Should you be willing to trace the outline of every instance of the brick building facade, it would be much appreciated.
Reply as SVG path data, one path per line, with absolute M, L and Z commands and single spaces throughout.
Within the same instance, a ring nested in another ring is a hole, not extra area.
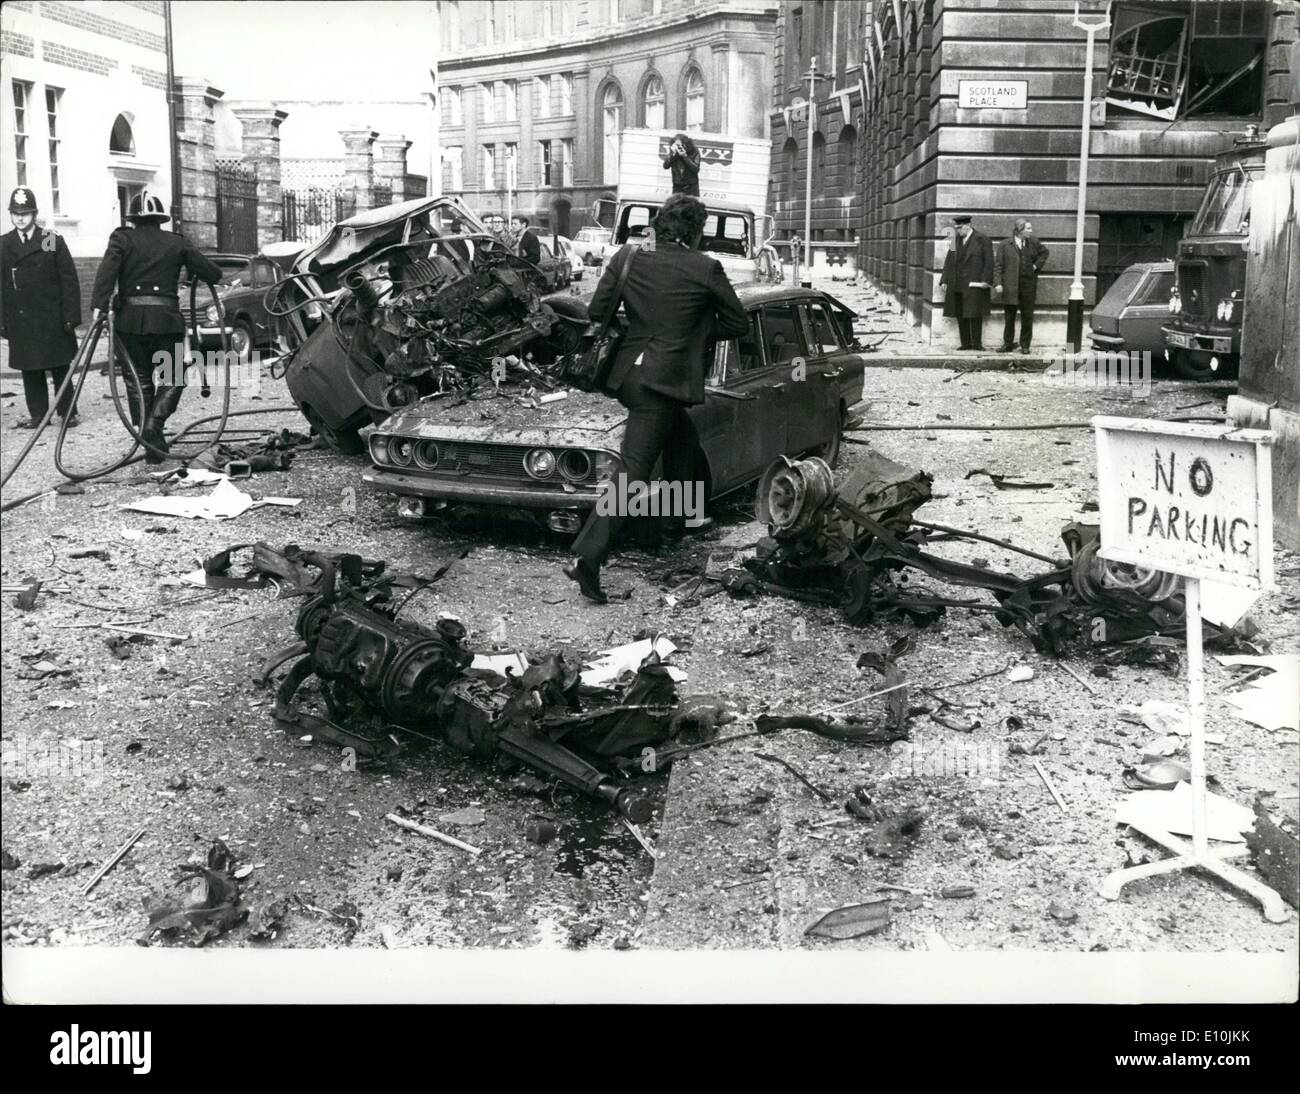
M 954 325 L 942 319 L 938 281 L 947 247 L 944 225 L 953 213 L 970 212 L 977 228 L 994 238 L 1006 237 L 1016 216 L 1029 215 L 1052 255 L 1040 285 L 1040 344 L 1062 339 L 1072 271 L 1086 37 L 1073 23 L 1074 0 L 837 0 L 829 4 L 784 0 L 778 20 L 772 124 L 774 201 L 779 236 L 803 232 L 807 125 L 787 116 L 793 100 L 808 90 L 794 79 L 816 54 L 821 71 L 832 47 L 861 50 L 837 60 L 834 80 L 819 81 L 814 146 L 813 238 L 822 262 L 849 254 L 867 279 L 892 294 L 929 341 L 956 343 Z M 1171 0 L 1162 4 L 1084 0 L 1083 17 L 1094 21 L 1110 10 L 1111 27 L 1098 36 L 1093 72 L 1092 138 L 1083 261 L 1086 302 L 1090 305 L 1127 264 L 1171 255 L 1200 199 L 1215 155 L 1248 125 L 1272 125 L 1288 112 L 1287 50 L 1296 37 L 1296 4 L 1279 0 Z M 1026 83 L 1024 106 L 982 106 L 963 99 L 963 83 Z
M 508 179 L 512 184 L 512 207 L 529 215 L 534 223 L 568 235 L 587 222 L 592 201 L 615 194 L 620 133 L 626 127 L 697 129 L 743 137 L 768 137 L 767 104 L 771 81 L 776 2 L 673 0 L 534 0 L 474 3 L 445 0 L 439 5 L 441 49 L 438 90 L 442 193 L 458 194 L 478 212 L 506 210 Z
M 89 298 L 90 283 L 111 231 L 118 226 L 129 198 L 145 187 L 170 203 L 172 190 L 171 146 L 166 89 L 167 59 L 165 5 L 154 0 L 110 0 L 92 5 L 51 0 L 9 0 L 0 11 L 0 55 L 4 63 L 0 85 L 0 187 L 6 195 L 15 185 L 28 185 L 36 194 L 43 225 L 63 235 L 77 264 L 85 300 Z

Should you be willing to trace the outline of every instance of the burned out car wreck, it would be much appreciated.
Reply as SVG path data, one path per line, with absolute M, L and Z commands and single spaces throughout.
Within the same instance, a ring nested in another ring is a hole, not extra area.
M 474 384 L 527 383 L 540 377 L 539 368 L 577 347 L 586 312 L 580 300 L 559 291 L 554 259 L 534 265 L 487 232 L 472 212 L 453 197 L 415 200 L 371 210 L 337 223 L 320 241 L 306 249 L 289 242 L 266 249 L 285 274 L 266 296 L 287 352 L 283 366 L 289 393 L 312 426 L 333 447 L 348 454 L 365 451 L 357 431 L 431 395 L 456 395 Z

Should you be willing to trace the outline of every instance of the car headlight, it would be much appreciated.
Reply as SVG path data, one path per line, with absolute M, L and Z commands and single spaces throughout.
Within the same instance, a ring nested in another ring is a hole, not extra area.
M 567 449 L 559 455 L 558 466 L 561 473 L 566 479 L 576 482 L 584 480 L 589 476 L 592 466 L 591 458 L 586 452 L 580 449 Z
M 219 320 L 219 314 L 217 306 L 214 304 L 208 307 L 205 312 L 206 321 L 210 324 L 216 324 Z
M 1177 314 L 1181 309 L 1181 301 L 1177 293 L 1175 292 L 1171 294 L 1168 307 L 1170 314 Z
M 618 471 L 619 467 L 619 458 L 611 453 L 599 451 L 594 453 L 592 462 L 595 473 L 594 477 L 598 481 L 612 480 Z
M 410 466 L 414 458 L 416 442 L 409 438 L 399 437 L 390 438 L 388 449 L 389 459 L 392 464 L 402 467 Z
M 1230 317 L 1232 305 L 1230 301 L 1226 299 L 1221 299 L 1216 309 L 1216 316 L 1218 320 L 1225 321 Z
M 372 461 L 377 464 L 387 464 L 389 460 L 389 438 L 385 435 L 375 433 L 369 439 Z
M 425 440 L 417 443 L 414 452 L 415 462 L 421 467 L 427 469 L 436 468 L 439 460 L 440 454 L 437 444 L 432 441 Z
M 532 477 L 540 479 L 550 478 L 555 472 L 557 464 L 555 454 L 548 449 L 539 448 L 528 451 L 523 460 L 525 470 Z

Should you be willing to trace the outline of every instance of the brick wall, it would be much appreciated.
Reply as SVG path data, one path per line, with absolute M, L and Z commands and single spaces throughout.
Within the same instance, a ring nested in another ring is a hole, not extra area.
M 91 312 L 91 298 L 95 276 L 102 256 L 74 258 L 74 264 L 76 268 L 79 282 L 81 306 L 81 316 L 83 325 L 89 323 Z
M 166 90 L 166 73 L 133 64 L 131 67 L 132 73 L 139 77 L 145 86 L 159 90 Z
M 112 58 L 50 41 L 42 41 L 41 46 L 41 58 L 48 62 L 103 76 L 108 75 L 118 67 L 118 62 Z
M 34 39 L 29 36 L 9 31 L 2 31 L 0 35 L 0 54 L 12 54 L 18 56 L 30 58 L 34 58 Z
M 71 3 L 66 0 L 44 0 L 41 9 L 42 18 L 87 30 L 121 41 L 125 41 L 161 53 L 165 52 L 165 39 L 163 35 L 144 30 L 127 23 L 105 17 L 87 9 L 87 5 Z

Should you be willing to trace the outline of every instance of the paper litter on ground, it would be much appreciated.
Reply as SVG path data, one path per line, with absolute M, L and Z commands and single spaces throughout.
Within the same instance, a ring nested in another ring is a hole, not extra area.
M 1147 790 L 1131 793 L 1116 803 L 1115 812 L 1116 823 L 1190 836 L 1192 831 L 1192 790 L 1190 784 L 1180 781 L 1173 790 Z M 1209 839 L 1238 843 L 1244 842 L 1244 833 L 1254 827 L 1254 815 L 1252 810 L 1225 798 L 1207 791 L 1207 834 Z
M 1300 655 L 1280 655 L 1256 657 L 1219 655 L 1216 659 L 1226 666 L 1238 665 L 1268 668 L 1270 673 L 1253 681 L 1241 691 L 1223 695 L 1223 700 L 1236 709 L 1240 717 L 1269 730 L 1287 729 L 1300 731 Z
M 581 682 L 590 686 L 603 686 L 613 682 L 625 672 L 635 673 L 645 659 L 653 651 L 664 660 L 678 649 L 668 638 L 661 635 L 652 639 L 645 639 L 604 651 L 600 657 L 592 661 L 581 674 Z M 676 684 L 687 680 L 686 672 L 669 665 L 669 676 Z
M 250 509 L 268 505 L 294 507 L 301 503 L 302 498 L 270 497 L 255 501 L 251 496 L 232 484 L 228 478 L 221 477 L 210 494 L 201 497 L 156 495 L 125 504 L 121 508 L 125 510 L 167 516 L 221 520 L 234 519 Z

